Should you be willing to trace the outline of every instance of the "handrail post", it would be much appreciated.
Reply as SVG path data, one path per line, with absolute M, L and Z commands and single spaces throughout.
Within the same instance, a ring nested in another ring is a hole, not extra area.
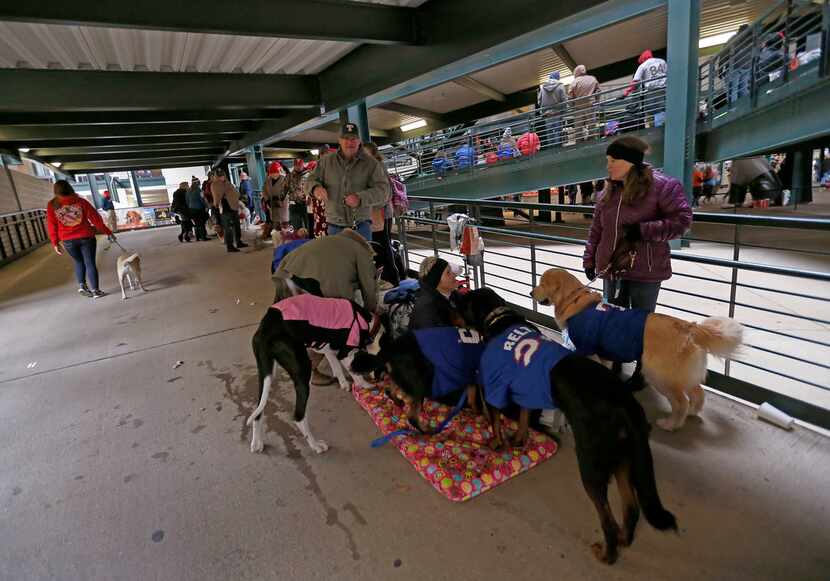
M 730 289 L 729 310 L 728 314 L 729 318 L 734 318 L 738 277 L 738 268 L 736 266 L 732 268 L 732 275 L 730 285 Z M 736 224 L 734 228 L 733 251 L 733 261 L 738 263 L 740 254 L 740 225 Z M 725 361 L 724 374 L 727 378 L 730 374 L 731 361 L 728 357 Z
M 434 203 L 430 202 L 429 204 L 430 218 L 433 222 L 431 225 L 431 229 L 434 255 L 437 259 L 438 256 L 437 241 L 436 224 L 434 223 L 437 219 L 435 213 L 434 207 Z
M 531 288 L 535 288 L 537 284 L 536 255 L 536 247 L 534 238 L 530 238 L 530 252 L 531 274 Z M 530 209 L 528 212 L 529 216 L 529 226 L 531 234 L 535 234 L 535 229 L 534 210 Z M 534 312 L 538 312 L 538 304 L 534 297 L 532 299 L 532 308 Z
M 750 74 L 750 101 L 753 108 L 757 106 L 757 91 L 758 83 L 756 77 L 758 66 L 757 66 L 759 58 L 759 39 L 758 32 L 759 28 L 757 23 L 752 25 L 751 35 L 750 35 L 752 44 L 751 51 Z
M 819 76 L 823 77 L 830 74 L 830 56 L 827 51 L 830 51 L 830 0 L 824 0 L 822 8 L 821 41 L 821 59 L 819 67 Z
M 708 78 L 709 84 L 707 98 L 707 123 L 711 126 L 714 115 L 714 89 L 715 91 L 714 82 L 715 70 L 714 63 L 715 59 L 711 59 L 708 64 Z

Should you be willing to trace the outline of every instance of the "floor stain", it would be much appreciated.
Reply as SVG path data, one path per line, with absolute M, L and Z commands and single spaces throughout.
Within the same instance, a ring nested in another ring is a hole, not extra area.
M 222 402 L 217 402 L 213 405 L 215 405 L 215 408 L 216 412 L 221 412 L 223 408 Z
M 142 426 L 144 422 L 140 419 L 134 419 L 132 423 L 133 428 L 138 428 Z
M 340 520 L 338 510 L 330 505 L 317 480 L 316 474 L 293 440 L 299 435 L 295 428 L 277 414 L 277 408 L 283 410 L 293 410 L 293 405 L 283 396 L 279 394 L 277 388 L 272 393 L 271 399 L 279 405 L 266 407 L 265 413 L 267 433 L 277 433 L 282 440 L 288 457 L 308 482 L 306 487 L 314 496 L 325 512 L 327 525 L 338 528 L 343 531 L 353 559 L 357 561 L 361 559 L 354 536 L 350 528 Z M 236 405 L 236 414 L 231 421 L 240 421 L 240 440 L 246 440 L 247 428 L 245 421 L 255 407 L 259 389 L 259 380 L 254 366 L 246 366 L 250 373 L 237 374 L 224 370 L 217 370 L 209 360 L 205 364 L 213 376 L 224 383 L 226 398 Z M 354 516 L 359 523 L 362 516 Z M 285 380 L 284 376 L 280 379 Z
M 152 541 L 157 543 L 161 542 L 164 538 L 166 533 L 162 530 L 158 530 L 153 533 L 151 537 Z
M 133 442 L 132 446 L 130 447 L 134 449 L 137 448 L 141 445 L 137 442 Z
M 117 425 L 119 427 L 121 427 L 127 424 L 129 419 L 133 418 L 132 414 L 129 414 L 129 415 L 121 417 Z
M 208 309 L 210 314 L 214 314 L 218 312 L 220 310 L 217 308 Z
M 123 479 L 123 481 L 125 484 L 130 482 L 134 479 L 135 479 L 137 475 L 135 474 L 127 474 Z
M 193 429 L 191 431 L 192 434 L 197 434 L 203 430 L 206 426 L 207 425 L 200 425 L 198 426 L 197 426 Z
M 351 513 L 354 518 L 360 525 L 365 526 L 368 524 L 367 521 L 360 512 L 358 508 L 351 502 L 348 502 L 343 505 L 343 510 Z
M 74 479 L 75 480 L 77 481 L 82 480 L 84 479 L 84 475 L 77 475 L 79 476 L 75 476 Z
M 167 461 L 169 457 L 169 453 L 167 452 L 159 452 L 150 456 L 154 459 L 160 460 L 162 462 L 167 462 Z
M 167 380 L 168 383 L 173 383 L 183 378 L 181 377 L 183 376 L 177 376 Z
M 19 495 L 24 490 L 20 487 L 18 486 L 14 486 L 12 490 L 12 495 L 15 496 Z
M 115 345 L 117 347 L 127 346 L 128 344 L 124 342 L 120 342 Z

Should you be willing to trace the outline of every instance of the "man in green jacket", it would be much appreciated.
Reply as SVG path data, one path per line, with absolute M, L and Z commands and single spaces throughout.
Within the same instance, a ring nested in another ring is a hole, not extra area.
M 356 291 L 360 291 L 363 305 L 371 312 L 376 312 L 378 303 L 377 273 L 374 262 L 374 252 L 369 244 L 361 235 L 350 229 L 344 229 L 338 235 L 326 236 L 312 240 L 293 250 L 283 258 L 272 277 L 276 288 L 274 303 L 292 296 L 299 289 L 310 290 L 318 286 L 323 297 L 355 300 Z M 316 370 L 323 356 L 309 350 L 313 370 L 312 385 L 327 385 L 332 384 L 337 380 Z
M 367 241 L 371 241 L 371 207 L 385 204 L 389 195 L 389 183 L 380 163 L 363 151 L 356 124 L 346 122 L 341 129 L 339 141 L 340 148 L 336 153 L 323 156 L 311 174 L 306 184 L 306 194 L 313 196 L 317 199 L 325 201 L 329 235 L 337 234 L 346 228 L 352 228 L 361 234 Z

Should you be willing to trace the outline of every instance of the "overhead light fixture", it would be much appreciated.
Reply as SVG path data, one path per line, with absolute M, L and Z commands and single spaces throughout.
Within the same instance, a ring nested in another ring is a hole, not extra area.
M 62 164 L 62 162 L 53 162 L 50 164 L 57 168 L 60 168 Z
M 699 41 L 699 47 L 700 49 L 721 45 L 727 43 L 738 31 L 733 31 L 729 32 L 707 37 L 701 38 Z
M 403 132 L 408 132 L 420 128 L 425 127 L 427 124 L 426 120 L 420 119 L 413 122 L 405 124 L 400 126 L 400 130 Z
M 319 154 L 319 149 L 311 149 L 310 152 L 313 156 L 318 156 Z
M 18 150 L 23 153 L 28 153 L 30 150 L 30 148 L 26 147 L 22 147 L 18 149 Z

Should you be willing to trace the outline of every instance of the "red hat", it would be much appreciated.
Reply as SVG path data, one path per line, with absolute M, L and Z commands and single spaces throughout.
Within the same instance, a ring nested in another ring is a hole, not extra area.
M 300 158 L 294 158 L 293 163 L 294 169 L 301 170 L 302 170 L 304 166 L 304 161 Z
M 268 166 L 267 172 L 268 174 L 281 173 L 281 165 L 279 162 L 273 161 Z
M 652 51 L 648 50 L 644 50 L 641 54 L 638 60 L 638 64 L 642 64 L 653 57 Z
M 109 191 L 106 190 L 102 192 L 103 197 L 108 198 L 110 197 L 110 195 Z
M 309 162 L 306 167 L 308 170 L 313 171 L 317 166 L 317 161 L 312 160 L 312 161 Z

